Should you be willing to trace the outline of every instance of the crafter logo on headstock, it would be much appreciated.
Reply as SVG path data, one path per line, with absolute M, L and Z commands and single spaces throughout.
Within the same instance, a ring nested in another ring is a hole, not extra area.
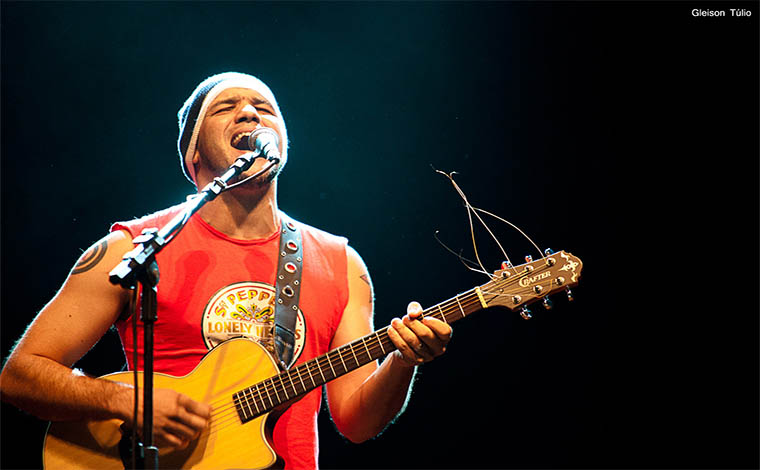
M 528 287 L 532 284 L 540 280 L 545 279 L 551 276 L 551 271 L 545 271 L 547 272 L 540 273 L 530 277 L 524 277 L 519 280 L 519 285 L 523 287 Z

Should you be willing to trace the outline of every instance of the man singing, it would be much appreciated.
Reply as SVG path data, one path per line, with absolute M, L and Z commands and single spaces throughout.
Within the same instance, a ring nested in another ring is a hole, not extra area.
M 265 84 L 253 76 L 231 72 L 208 77 L 195 89 L 180 110 L 178 148 L 183 172 L 200 189 L 224 172 L 246 150 L 245 141 L 252 132 L 264 126 L 278 135 L 281 159 L 263 174 L 221 194 L 191 217 L 187 225 L 156 258 L 161 274 L 158 292 L 158 320 L 155 326 L 155 371 L 179 377 L 191 373 L 207 353 L 226 339 L 242 336 L 258 342 L 276 357 L 275 301 L 281 237 L 290 230 L 298 230 L 302 253 L 298 307 L 291 365 L 301 363 L 373 332 L 373 292 L 367 269 L 359 254 L 347 244 L 347 240 L 289 219 L 277 206 L 277 181 L 288 159 L 286 127 L 275 97 Z M 135 220 L 115 223 L 108 234 L 84 253 L 56 295 L 32 322 L 12 352 L 0 375 L 1 398 L 47 421 L 123 419 L 126 428 L 142 426 L 133 420 L 134 396 L 132 385 L 89 377 L 70 367 L 114 324 L 118 330 L 130 367 L 142 370 L 142 359 L 135 365 L 131 357 L 136 347 L 142 358 L 142 340 L 134 345 L 130 303 L 132 292 L 109 283 L 109 272 L 119 263 L 144 228 L 162 227 L 182 209 L 177 206 Z M 352 442 L 362 442 L 379 434 L 404 408 L 416 366 L 443 354 L 452 333 L 450 326 L 432 317 L 421 318 L 421 306 L 413 302 L 404 318 L 392 320 L 388 335 L 396 349 L 380 363 L 374 361 L 326 384 L 329 409 L 339 431 Z M 175 390 L 159 387 L 154 390 L 154 437 L 163 454 L 188 447 L 213 423 L 212 404 L 194 400 Z M 318 387 L 290 406 L 275 423 L 271 445 L 288 468 L 316 468 L 318 455 L 316 420 L 322 392 Z M 269 162 L 258 158 L 239 180 L 263 170 Z M 138 338 L 142 337 L 142 323 L 138 321 Z

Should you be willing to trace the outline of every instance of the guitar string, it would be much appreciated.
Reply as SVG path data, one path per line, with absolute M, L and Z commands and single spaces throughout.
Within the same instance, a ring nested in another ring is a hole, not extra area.
M 209 431 L 211 433 L 217 432 L 236 422 L 240 424 L 240 418 L 239 414 L 235 409 L 235 405 L 228 407 L 229 412 L 223 415 L 219 414 L 217 418 L 212 424 Z M 372 350 L 367 358 L 370 360 L 377 355 L 384 354 L 384 350 L 378 346 L 374 345 L 368 349 Z M 470 299 L 469 303 L 464 301 L 463 306 L 471 307 L 480 303 L 478 299 Z M 267 413 L 267 410 L 262 413 L 256 413 L 250 420 L 255 419 Z M 446 314 L 448 315 L 456 312 L 456 309 L 452 309 Z M 490 293 L 495 297 L 501 295 L 500 293 Z M 306 390 L 304 390 L 298 394 L 306 393 Z M 391 343 L 388 347 L 393 347 Z M 320 385 L 324 384 L 320 381 Z
M 234 406 L 229 406 L 221 413 L 217 413 L 216 419 L 212 422 L 209 428 L 209 435 L 218 432 L 227 427 L 236 424 L 241 424 L 239 414 Z M 389 340 L 384 350 L 378 345 L 368 346 L 369 357 L 366 350 L 362 355 L 370 360 L 374 357 L 378 357 L 386 351 L 387 353 L 390 348 L 395 348 Z M 261 413 L 257 413 L 250 419 L 253 420 L 266 414 L 268 410 Z M 298 394 L 303 394 L 307 391 L 303 391 Z M 353 363 L 356 364 L 356 360 L 352 360 Z M 474 301 L 471 303 L 475 304 L 478 302 Z M 356 368 L 352 366 L 347 369 Z M 269 406 L 264 407 L 265 411 Z M 353 358 L 353 353 L 351 353 L 351 358 Z M 346 354 L 350 352 L 345 351 Z M 345 357 L 348 358 L 347 354 Z M 263 405 L 260 401 L 259 403 Z
M 298 376 L 301 383 L 302 390 L 298 391 L 296 387 L 297 383 L 292 378 L 293 374 L 289 374 L 290 384 L 286 384 L 283 375 L 274 376 L 244 390 L 244 395 L 240 395 L 237 405 L 234 399 L 228 398 L 219 400 L 220 404 L 228 403 L 226 407 L 216 409 L 216 416 L 221 418 L 223 413 L 234 418 L 238 416 L 237 409 L 242 406 L 247 406 L 252 412 L 251 401 L 254 400 L 254 406 L 261 403 L 262 409 L 267 410 L 271 406 L 275 407 L 290 400 L 294 399 L 326 383 L 340 375 L 347 373 L 349 368 L 345 366 L 345 359 L 349 359 L 349 363 L 354 362 L 351 370 L 362 366 L 356 360 L 357 349 L 360 355 L 367 357 L 367 363 L 386 354 L 385 348 L 386 344 L 389 349 L 396 349 L 387 337 L 387 327 L 374 333 L 378 337 L 370 340 L 374 343 L 369 348 L 366 343 L 371 334 L 355 342 L 319 357 L 298 365 L 299 371 L 303 370 L 308 376 L 313 386 L 311 388 L 305 385 L 303 377 Z M 344 367 L 343 374 L 335 375 L 329 379 L 325 380 L 321 371 L 321 364 L 329 365 L 336 358 L 330 358 L 331 353 L 337 352 Z M 458 300 L 462 303 L 459 295 L 440 305 L 441 309 L 446 308 L 447 312 L 442 312 L 442 316 L 447 316 L 441 320 L 447 321 L 450 314 L 461 314 L 458 307 L 453 304 Z M 479 300 L 468 293 L 469 298 L 464 300 L 463 305 L 470 307 L 478 304 Z M 435 306 L 428 309 L 431 313 L 427 316 L 437 317 L 440 312 L 436 312 L 439 306 Z M 517 282 L 521 276 L 517 276 L 502 283 L 503 286 Z M 500 292 L 493 292 L 488 289 L 485 293 L 495 297 L 507 295 Z M 288 385 L 294 390 L 293 398 L 289 399 L 287 391 Z M 271 405 L 266 405 L 263 393 L 267 394 Z M 286 396 L 286 400 L 282 400 L 278 393 L 278 389 Z M 316 381 L 313 374 L 319 370 L 320 376 Z M 259 392 L 260 400 L 255 397 L 255 392 Z M 280 384 L 275 383 L 276 378 L 280 378 Z M 380 332 L 384 334 L 384 338 L 379 337 Z M 277 400 L 272 399 L 273 391 Z M 259 386 L 264 385 L 264 390 Z M 449 304 L 444 307 L 444 303 Z M 315 384 L 319 380 L 319 385 Z M 272 404 L 277 401 L 277 405 Z M 264 413 L 254 413 L 259 415 Z
M 377 344 L 368 345 L 364 346 L 360 345 L 354 345 L 358 350 L 359 355 L 369 361 L 380 357 L 390 350 L 395 348 L 388 338 L 386 332 L 386 336 L 380 340 Z M 226 417 L 232 418 L 231 421 L 239 420 L 239 414 L 237 410 L 238 405 L 234 403 L 234 399 L 228 398 L 223 400 L 227 406 L 215 409 L 216 424 L 224 424 L 226 421 L 221 420 Z M 338 374 L 330 379 L 335 378 L 361 366 L 354 357 L 357 351 L 352 351 L 345 346 L 343 351 L 341 351 L 344 361 L 348 359 L 351 365 L 343 369 L 343 374 Z M 266 403 L 265 399 L 258 399 L 252 397 L 258 404 L 262 405 L 261 409 L 268 410 L 263 412 L 265 413 L 271 409 L 272 405 Z M 308 364 L 315 360 L 313 360 L 301 365 L 302 366 L 309 365 L 305 368 L 309 374 L 316 371 L 316 360 L 314 364 Z M 470 307 L 478 304 L 479 300 L 477 298 L 462 302 L 462 306 Z M 449 316 L 457 311 L 458 307 L 451 306 L 445 314 Z M 298 392 L 299 393 L 295 397 L 305 394 L 309 389 L 308 387 Z M 320 365 L 323 362 L 327 363 L 327 355 L 320 356 L 320 359 L 325 359 L 319 361 Z M 272 391 L 271 385 L 267 384 L 266 383 L 268 392 Z M 274 400 L 275 397 L 272 397 L 272 402 L 279 402 L 282 400 Z M 319 380 L 319 385 L 323 385 L 325 382 Z M 254 416 L 261 415 L 264 413 L 254 413 Z M 254 406 L 247 405 L 242 406 L 249 406 L 252 411 Z M 381 332 L 385 333 L 387 327 Z M 435 316 L 432 312 L 429 316 Z M 277 388 L 277 383 L 273 385 Z M 333 362 L 336 358 L 332 358 Z M 312 390 L 317 387 L 316 386 L 312 388 Z M 281 403 L 273 406 L 275 407 Z M 381 343 L 383 344 L 381 348 Z
M 354 355 L 354 365 L 350 367 L 355 368 L 362 366 L 357 362 L 356 355 L 356 349 L 358 349 L 359 354 L 364 356 L 363 346 L 367 353 L 366 358 L 367 362 L 380 357 L 386 354 L 385 347 L 386 344 L 390 350 L 395 348 L 386 336 L 380 339 L 379 334 L 382 330 L 377 330 L 378 338 L 371 340 L 377 343 L 368 346 L 364 340 L 338 350 L 339 357 L 350 359 Z M 238 409 L 246 405 L 253 416 L 261 415 L 261 412 L 253 413 L 253 409 L 251 406 L 251 400 L 258 411 L 258 404 L 261 404 L 265 414 L 269 410 L 263 395 L 262 390 L 256 390 L 259 394 L 260 398 L 256 399 L 254 390 L 251 390 L 240 396 L 237 404 L 234 399 L 223 399 L 228 405 L 224 407 L 217 408 L 216 413 L 217 418 L 228 415 L 234 419 L 239 416 Z M 330 359 L 327 354 L 316 360 L 317 358 L 302 364 L 298 367 L 306 374 L 309 374 L 309 380 L 311 380 L 313 387 L 307 387 L 300 377 L 302 390 L 298 391 L 296 387 L 297 383 L 292 381 L 292 373 L 289 378 L 290 382 L 290 386 L 294 391 L 293 399 L 298 397 L 317 387 L 322 385 L 336 377 L 325 379 L 320 372 L 320 375 L 323 380 L 314 379 L 314 374 L 320 369 L 323 362 L 329 363 Z M 286 392 L 288 386 L 285 382 L 283 376 L 280 376 L 280 385 L 276 384 L 275 377 L 268 379 L 270 384 L 263 382 L 265 386 L 264 393 L 267 393 L 267 397 L 270 401 L 270 405 L 275 407 L 284 402 L 289 401 L 289 396 Z M 463 302 L 468 308 L 478 303 L 478 300 L 471 297 Z M 453 305 L 447 306 L 448 312 L 442 313 L 447 317 L 457 310 L 450 301 L 449 303 Z M 498 292 L 486 291 L 490 295 L 494 298 L 505 294 Z M 276 391 L 281 390 L 286 396 L 286 400 L 283 400 Z M 270 393 L 274 392 L 278 402 L 275 406 L 274 401 Z M 343 373 L 347 373 L 349 368 L 345 367 Z M 216 421 L 224 423 L 219 419 Z M 432 314 L 428 316 L 438 316 Z M 319 380 L 319 385 L 315 384 Z
M 278 389 L 288 397 L 286 391 L 287 385 L 282 374 L 268 378 L 250 387 L 244 388 L 246 405 L 252 411 L 250 400 L 261 405 L 262 412 L 258 412 L 252 416 L 250 420 L 263 416 L 281 404 L 299 397 L 314 389 L 371 361 L 381 357 L 396 349 L 387 336 L 388 326 L 349 344 L 300 364 L 296 369 L 308 373 L 313 386 L 311 389 L 305 385 L 303 378 L 299 376 L 303 390 L 298 392 L 292 374 L 286 374 L 295 393 L 291 400 L 282 400 L 277 393 Z M 465 316 L 472 312 L 467 313 L 462 312 L 464 306 L 468 308 L 479 305 L 480 301 L 473 289 L 427 309 L 423 312 L 423 316 L 430 316 L 451 323 L 459 319 L 458 316 L 464 313 Z M 241 403 L 236 404 L 231 394 L 229 398 L 222 398 L 212 401 L 218 406 L 212 408 L 212 421 L 209 427 L 209 434 L 213 434 L 237 422 L 242 424 L 237 410 Z M 535 271 L 526 271 L 510 278 L 493 278 L 491 282 L 480 287 L 483 294 L 495 297 L 510 295 L 490 290 L 494 288 L 501 289 L 515 283 Z M 334 375 L 316 385 L 313 372 L 320 371 L 320 378 L 324 379 L 321 372 L 321 365 L 330 366 Z M 336 355 L 344 367 L 342 373 L 336 373 L 332 367 Z M 367 362 L 359 365 L 357 353 L 363 356 L 367 353 Z M 266 404 L 262 393 L 267 393 L 270 405 Z M 353 357 L 355 366 L 346 367 L 345 359 L 350 364 Z M 270 392 L 275 392 L 277 405 L 273 405 L 274 401 Z M 538 268 L 535 273 L 545 269 L 549 265 Z M 260 399 L 256 400 L 255 393 L 259 393 Z M 279 378 L 280 386 L 274 381 Z M 246 362 L 244 358 L 236 362 Z M 366 343 L 372 341 L 371 346 Z
M 226 423 L 235 421 L 239 422 L 240 418 L 237 408 L 234 404 L 234 400 L 229 400 L 228 403 L 233 402 L 233 406 L 226 407 L 226 410 L 219 410 L 224 413 L 217 413 L 217 420 L 211 425 L 212 431 L 221 429 Z M 377 345 L 368 346 L 367 349 L 362 356 L 367 358 L 369 363 L 374 358 L 378 358 L 385 351 L 387 352 L 392 346 L 389 339 L 386 344 L 382 349 L 379 342 Z M 255 417 L 261 416 L 268 411 L 269 405 L 264 408 L 264 413 L 254 413 Z M 298 395 L 294 396 L 295 398 L 308 392 L 308 388 L 298 392 Z M 307 369 L 311 371 L 316 371 L 316 370 L 311 363 Z M 319 380 L 319 385 L 322 385 L 327 382 Z M 348 351 L 344 351 L 345 357 L 348 358 Z M 351 367 L 357 368 L 358 366 L 351 365 Z M 350 362 L 357 364 L 355 360 Z M 314 390 L 317 386 L 315 386 L 310 390 Z M 253 406 L 249 408 L 253 411 Z M 337 374 L 336 376 L 343 375 L 341 374 Z M 367 355 L 367 351 L 369 351 L 369 355 Z M 353 357 L 353 353 L 351 353 L 351 357 Z M 265 403 L 258 402 L 263 405 Z M 317 382 L 316 378 L 314 382 Z M 224 411 L 228 411 L 225 414 Z
M 366 356 L 366 350 L 369 346 L 376 350 L 375 343 L 380 343 L 391 348 L 395 348 L 387 337 L 387 327 L 385 327 L 342 347 L 301 364 L 296 368 L 268 378 L 237 393 L 245 392 L 245 398 L 249 398 L 256 393 L 262 395 L 282 391 L 285 396 L 287 401 L 290 395 L 288 389 L 294 389 L 294 397 L 304 393 L 309 387 L 304 384 L 310 382 L 316 387 L 315 382 L 324 376 L 322 370 L 332 370 L 331 364 L 337 364 L 337 360 L 341 359 L 341 364 L 352 363 L 351 367 L 360 367 L 355 365 L 357 361 L 354 355 L 358 352 L 362 357 Z M 449 311 L 444 312 L 447 316 L 459 310 L 452 302 L 450 306 L 441 306 Z M 294 377 L 300 372 L 308 374 L 305 380 L 302 375 L 297 382 Z M 432 311 L 427 316 L 437 316 L 437 307 L 428 310 Z M 478 301 L 473 297 L 468 304 L 476 305 Z M 302 391 L 299 391 L 295 388 L 300 380 Z M 350 367 L 345 366 L 344 373 Z M 320 383 L 325 383 L 325 380 L 320 380 Z M 315 374 L 318 378 L 314 379 Z
M 209 428 L 209 433 L 212 434 L 218 432 L 234 423 L 245 424 L 240 422 L 240 417 L 233 402 L 233 405 L 227 408 L 227 413 L 221 414 L 217 413 L 217 417 Z M 378 343 L 366 348 L 368 353 L 367 357 L 368 361 L 381 357 L 387 353 Z M 479 299 L 475 299 L 471 297 L 460 302 L 462 306 L 469 308 L 480 303 Z M 496 297 L 506 295 L 500 292 L 487 291 L 483 293 L 492 296 L 491 300 Z M 452 306 L 442 315 L 447 317 L 452 314 L 457 314 L 457 309 Z M 254 414 L 249 421 L 251 421 L 265 415 L 270 410 Z M 301 392 L 299 392 L 297 396 L 307 393 L 306 388 Z M 261 402 L 263 409 L 267 409 L 265 403 Z M 308 371 L 312 370 L 310 364 L 306 369 Z M 391 342 L 388 348 L 394 348 Z M 438 316 L 432 313 L 427 316 Z M 321 381 L 320 386 L 327 382 Z M 304 363 L 300 366 L 305 366 L 309 363 Z M 357 362 L 357 367 L 361 366 Z M 429 310 L 433 311 L 433 307 Z M 388 339 L 387 337 L 382 339 Z M 351 354 L 354 355 L 353 351 Z
M 329 365 L 336 359 L 329 357 L 336 352 L 344 367 L 343 374 L 350 372 L 344 360 L 353 356 L 355 365 L 351 365 L 351 370 L 363 366 L 359 363 L 356 353 L 363 355 L 362 346 L 367 352 L 365 364 L 386 354 L 384 343 L 388 340 L 387 327 L 374 333 L 376 338 L 369 340 L 373 343 L 369 347 L 366 342 L 373 334 L 368 335 L 350 344 L 301 364 L 294 371 L 298 374 L 303 390 L 299 392 L 291 374 L 286 374 L 294 393 L 294 399 L 340 376 L 333 371 L 333 377 L 326 380 L 321 370 L 322 361 Z M 264 412 L 257 411 L 252 417 L 260 416 L 271 410 L 264 400 L 260 385 L 264 384 L 264 389 L 271 406 L 275 407 L 290 400 L 287 391 L 288 385 L 284 380 L 284 376 L 280 374 L 260 382 L 254 386 L 244 389 L 238 397 L 238 403 L 233 399 L 229 398 L 217 400 L 224 407 L 218 407 L 215 411 L 215 422 L 217 430 L 229 420 L 223 418 L 230 417 L 233 422 L 239 417 L 238 409 L 246 405 L 252 413 L 251 399 L 258 410 L 257 404 L 261 404 Z M 428 316 L 437 317 L 439 313 L 444 321 L 448 321 L 448 316 L 456 312 L 460 305 L 466 305 L 469 309 L 480 301 L 473 297 L 473 293 L 467 292 L 463 304 L 460 298 L 461 294 L 427 310 L 431 312 Z M 524 274 L 503 280 L 501 287 L 517 282 L 531 272 L 527 270 Z M 312 383 L 312 387 L 307 387 L 300 373 L 302 369 L 307 374 Z M 499 296 L 508 295 L 501 292 L 493 292 L 485 285 L 487 295 L 493 295 L 492 299 Z M 319 370 L 321 380 L 318 386 L 313 374 Z M 283 401 L 277 392 L 280 389 L 286 397 Z M 278 402 L 276 406 L 270 392 L 274 392 Z M 392 350 L 396 347 L 391 343 L 386 345 Z M 260 395 L 260 401 L 255 396 L 256 391 Z M 280 378 L 280 385 L 275 382 L 276 378 Z M 498 281 L 494 287 L 499 287 Z M 454 307 L 454 301 L 459 305 Z M 381 332 L 385 337 L 379 337 Z M 442 311 L 445 307 L 447 312 Z M 546 268 L 542 267 L 539 271 Z
M 254 389 L 261 394 L 274 392 L 275 388 L 279 391 L 284 389 L 283 394 L 288 398 L 289 394 L 286 390 L 298 384 L 294 377 L 297 373 L 297 370 L 309 374 L 307 382 L 312 381 L 312 377 L 325 365 L 325 371 L 331 363 L 336 364 L 338 359 L 341 359 L 341 364 L 345 363 L 347 358 L 349 363 L 356 362 L 352 357 L 357 350 L 364 355 L 365 343 L 370 344 L 377 341 L 380 335 L 386 335 L 388 327 L 385 327 L 355 341 L 320 356 L 318 361 L 314 358 L 301 364 L 296 368 L 268 378 L 243 390 Z M 450 300 L 451 306 L 441 306 L 449 310 L 446 315 L 457 311 L 459 309 L 453 303 L 456 301 Z M 434 312 L 438 306 L 427 309 Z M 281 385 L 274 383 L 279 377 Z M 290 384 L 284 384 L 286 379 Z M 296 390 L 296 394 L 303 393 Z M 303 377 L 298 380 L 303 382 Z M 304 368 L 307 363 L 309 366 Z M 284 378 L 288 375 L 288 379 Z

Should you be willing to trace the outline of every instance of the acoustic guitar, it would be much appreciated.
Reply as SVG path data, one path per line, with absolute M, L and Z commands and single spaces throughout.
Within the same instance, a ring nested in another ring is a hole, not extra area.
M 270 443 L 270 431 L 281 408 L 319 386 L 392 352 L 395 348 L 389 338 L 386 327 L 329 352 L 281 372 L 275 361 L 263 347 L 251 340 L 240 338 L 226 341 L 210 351 L 192 372 L 180 378 L 158 373 L 154 374 L 154 387 L 168 388 L 185 394 L 197 401 L 212 404 L 212 415 L 209 426 L 188 448 L 161 454 L 159 460 L 162 469 L 263 469 L 280 463 Z M 561 250 L 517 267 L 503 265 L 503 269 L 496 271 L 489 282 L 424 310 L 423 314 L 450 324 L 476 311 L 493 306 L 504 306 L 512 310 L 519 310 L 524 318 L 531 318 L 526 305 L 540 300 L 550 309 L 549 294 L 574 287 L 578 282 L 582 267 L 580 259 Z M 130 468 L 131 432 L 123 430 L 122 421 L 114 419 L 77 422 L 51 422 L 44 442 L 43 461 L 45 469 L 97 469 L 102 470 Z M 133 384 L 133 372 L 121 372 L 101 377 L 106 380 Z M 138 373 L 138 384 L 142 386 L 142 373 Z

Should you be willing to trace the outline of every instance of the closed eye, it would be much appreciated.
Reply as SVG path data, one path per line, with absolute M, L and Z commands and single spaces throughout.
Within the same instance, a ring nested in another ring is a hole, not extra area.
M 234 109 L 234 106 L 226 106 L 219 108 L 215 109 L 213 113 L 214 115 L 219 114 L 226 112 L 231 111 Z
M 273 115 L 275 114 L 272 108 L 265 106 L 257 106 L 256 108 L 259 112 L 264 113 L 271 115 Z

